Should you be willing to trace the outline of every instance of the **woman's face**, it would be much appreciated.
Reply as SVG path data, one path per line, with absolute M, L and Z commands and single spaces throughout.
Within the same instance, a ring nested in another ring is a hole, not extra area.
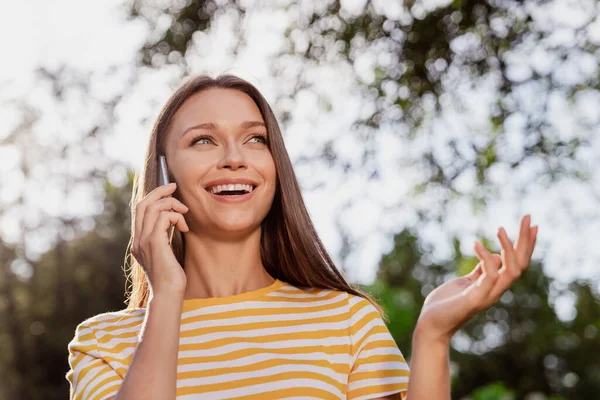
M 212 88 L 196 94 L 187 99 L 175 114 L 166 145 L 166 156 L 168 167 L 177 184 L 175 196 L 190 209 L 184 216 L 192 232 L 203 232 L 222 237 L 230 237 L 232 233 L 247 234 L 258 228 L 270 209 L 275 192 L 276 176 L 274 161 L 266 143 L 267 131 L 259 109 L 250 97 L 237 90 Z

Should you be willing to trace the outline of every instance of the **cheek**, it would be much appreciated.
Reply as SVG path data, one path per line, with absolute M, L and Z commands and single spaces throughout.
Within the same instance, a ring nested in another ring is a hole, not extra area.
M 267 152 L 259 157 L 255 157 L 252 161 L 252 165 L 255 171 L 259 174 L 263 181 L 263 192 L 262 196 L 264 200 L 268 202 L 269 206 L 275 195 L 276 189 L 276 168 L 271 154 Z
M 268 188 L 269 210 L 273 199 L 274 199 L 277 187 L 277 179 L 276 168 L 274 162 L 272 158 L 270 158 L 269 164 L 265 166 L 265 176 L 264 178 L 267 184 Z
M 274 161 L 270 153 L 268 153 L 261 158 L 256 160 L 256 168 L 263 178 L 266 184 L 273 186 L 275 185 L 276 177 L 276 170 L 275 166 Z
M 178 175 L 181 180 L 189 184 L 198 179 L 198 177 L 202 177 L 208 173 L 214 166 L 217 160 L 214 155 L 207 152 L 203 154 L 191 152 L 182 157 L 180 157 L 177 168 Z
M 203 189 L 200 184 L 201 181 L 211 169 L 215 163 L 210 157 L 188 156 L 179 158 L 176 173 L 177 191 L 180 195 L 179 199 L 188 206 L 198 200 L 198 190 Z

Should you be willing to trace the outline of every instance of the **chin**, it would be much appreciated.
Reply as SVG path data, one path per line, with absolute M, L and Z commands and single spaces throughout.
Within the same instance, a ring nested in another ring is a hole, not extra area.
M 232 215 L 227 218 L 223 218 L 218 220 L 213 221 L 216 228 L 221 231 L 235 233 L 252 232 L 260 227 L 260 222 L 261 221 L 257 222 L 256 218 L 249 216 Z

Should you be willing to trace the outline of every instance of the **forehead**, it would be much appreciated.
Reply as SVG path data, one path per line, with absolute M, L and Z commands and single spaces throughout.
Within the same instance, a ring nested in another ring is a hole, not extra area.
M 175 134 L 180 133 L 185 129 L 191 125 L 206 122 L 231 121 L 245 121 L 249 120 L 256 121 L 263 121 L 260 111 L 252 99 L 244 93 L 233 89 L 228 89 L 212 88 L 193 95 L 187 99 L 174 115 L 173 126 L 173 130 Z

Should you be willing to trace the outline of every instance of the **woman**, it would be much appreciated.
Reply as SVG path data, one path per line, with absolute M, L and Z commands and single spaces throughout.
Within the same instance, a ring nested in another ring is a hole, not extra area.
M 153 128 L 142 173 L 136 179 L 132 203 L 131 290 L 126 310 L 101 314 L 80 323 L 69 348 L 71 399 L 218 399 L 239 397 L 261 399 L 291 398 L 364 399 L 450 399 L 448 350 L 451 336 L 476 313 L 492 305 L 528 265 L 536 241 L 537 227 L 530 228 L 530 216 L 523 218 L 518 243 L 514 246 L 501 228 L 498 235 L 503 248 L 502 255 L 492 254 L 476 241 L 475 250 L 481 262 L 468 276 L 456 278 L 438 287 L 426 299 L 414 333 L 409 385 L 409 367 L 387 329 L 379 307 L 365 294 L 348 284 L 334 265 L 318 237 L 308 215 L 277 122 L 269 105 L 255 87 L 241 79 L 227 74 L 214 79 L 203 75 L 186 80 L 164 105 Z M 158 155 L 166 156 L 170 185 L 158 186 Z M 170 243 L 171 224 L 179 228 Z

